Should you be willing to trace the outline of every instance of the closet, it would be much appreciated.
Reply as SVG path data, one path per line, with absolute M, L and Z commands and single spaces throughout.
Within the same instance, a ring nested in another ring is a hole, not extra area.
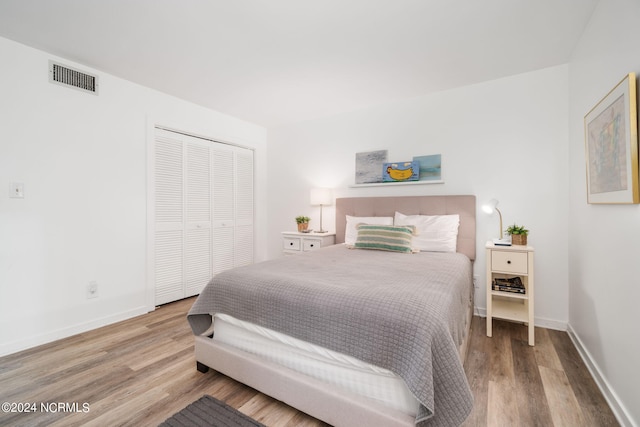
M 162 304 L 198 294 L 214 275 L 229 268 L 252 263 L 254 250 L 253 191 L 253 150 L 162 129 L 156 127 L 151 155 L 153 162 L 150 190 L 153 228 L 150 249 L 150 273 L 155 293 L 155 305 Z

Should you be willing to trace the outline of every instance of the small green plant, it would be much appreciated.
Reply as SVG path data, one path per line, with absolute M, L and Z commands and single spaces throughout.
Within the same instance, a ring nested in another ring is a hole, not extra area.
M 297 216 L 295 219 L 297 224 L 309 223 L 310 219 L 309 217 L 305 216 Z
M 507 234 L 512 235 L 522 235 L 527 236 L 529 232 L 524 226 L 519 226 L 514 223 L 513 225 L 509 226 L 506 230 Z

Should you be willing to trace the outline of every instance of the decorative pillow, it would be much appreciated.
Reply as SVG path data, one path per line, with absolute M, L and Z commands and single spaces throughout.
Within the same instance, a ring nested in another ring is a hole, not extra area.
M 411 245 L 415 227 L 410 226 L 375 225 L 363 224 L 357 225 L 357 238 L 353 247 L 361 249 L 369 249 L 409 253 L 413 252 Z
M 360 224 L 391 225 L 393 225 L 394 217 L 357 217 L 346 215 L 345 243 L 348 245 L 354 245 L 357 237 L 357 226 Z
M 395 212 L 394 225 L 412 225 L 416 226 L 416 234 L 413 238 L 413 247 L 421 251 L 446 252 L 456 252 L 457 246 L 457 239 L 459 223 L 459 215 L 436 215 L 432 216 L 420 215 L 405 215 L 399 212 Z

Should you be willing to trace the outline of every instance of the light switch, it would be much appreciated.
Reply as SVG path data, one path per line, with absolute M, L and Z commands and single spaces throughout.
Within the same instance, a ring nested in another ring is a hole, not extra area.
M 24 183 L 20 182 L 11 182 L 10 185 L 10 192 L 9 197 L 12 198 L 24 198 Z

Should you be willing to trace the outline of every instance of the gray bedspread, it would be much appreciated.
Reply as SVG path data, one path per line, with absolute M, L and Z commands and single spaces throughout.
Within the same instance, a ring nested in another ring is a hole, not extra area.
M 471 411 L 473 398 L 457 350 L 466 329 L 464 322 L 473 290 L 471 261 L 464 255 L 452 253 L 432 253 L 404 254 L 370 250 L 348 249 L 343 245 L 335 245 L 308 253 L 285 257 L 227 271 L 215 276 L 199 296 L 188 314 L 188 320 L 195 335 L 201 335 L 211 327 L 213 313 L 224 313 L 357 358 L 392 371 L 404 379 L 411 391 L 422 405 L 416 419 L 417 424 L 423 426 L 456 426 L 461 424 Z

